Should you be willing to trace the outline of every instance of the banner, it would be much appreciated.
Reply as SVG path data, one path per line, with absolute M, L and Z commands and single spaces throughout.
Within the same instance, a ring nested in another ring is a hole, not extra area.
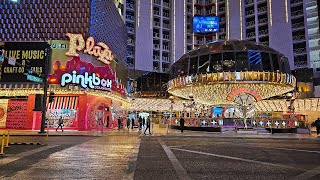
M 0 128 L 6 128 L 6 123 L 7 111 L 8 103 L 8 99 L 0 99 Z
M 2 72 L 1 77 L 1 82 L 31 82 L 34 80 L 30 79 L 30 74 L 40 75 L 44 73 L 45 62 L 48 55 L 49 45 L 45 42 L 6 42 L 4 46 L 5 51 L 4 60 L 1 68 Z
M 9 99 L 8 104 L 7 112 L 6 127 L 9 129 L 26 129 L 27 127 L 27 111 L 28 103 L 27 99 Z

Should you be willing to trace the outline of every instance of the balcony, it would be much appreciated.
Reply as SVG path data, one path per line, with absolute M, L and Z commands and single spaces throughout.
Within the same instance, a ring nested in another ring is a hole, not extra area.
M 160 34 L 158 33 L 153 33 L 153 38 L 160 38 Z
M 255 38 L 255 32 L 250 32 L 252 33 L 247 33 L 246 35 L 247 39 L 250 39 Z
M 165 56 L 163 56 L 162 59 L 165 63 L 166 62 L 170 63 L 170 58 Z
M 263 24 L 268 23 L 268 19 L 266 18 L 262 18 L 264 19 L 260 19 L 258 20 L 259 24 Z
M 268 30 L 266 29 L 264 30 L 260 30 L 259 32 L 259 36 L 265 36 L 269 34 Z
M 249 5 L 253 4 L 254 2 L 254 0 L 246 0 L 245 2 L 246 6 Z
M 293 42 L 298 42 L 305 41 L 305 35 L 300 35 L 296 36 L 293 36 Z
M 262 7 L 258 8 L 258 13 L 263 13 L 267 12 L 267 7 Z
M 300 22 L 298 23 L 292 24 L 292 29 L 297 29 L 304 28 L 304 22 Z
M 128 45 L 134 45 L 134 41 L 132 39 L 128 39 L 127 42 Z
M 163 39 L 169 40 L 170 39 L 170 35 L 168 35 L 164 34 L 163 37 Z
M 247 28 L 249 28 L 255 26 L 255 21 L 251 21 L 246 23 Z
M 160 50 L 160 45 L 158 44 L 154 44 L 153 47 L 154 50 Z
M 170 8 L 170 4 L 166 2 L 163 2 L 163 6 L 169 8 Z
M 301 10 L 292 11 L 291 13 L 291 17 L 294 18 L 294 17 L 303 16 L 303 9 L 299 9 Z
M 126 8 L 130 10 L 134 10 L 134 4 L 132 3 L 127 3 L 126 6 Z
M 155 22 L 153 23 L 155 27 L 160 27 L 160 22 Z
M 134 21 L 134 17 L 130 15 L 126 15 L 126 20 Z
M 170 24 L 163 23 L 163 28 L 170 29 Z
M 153 14 L 157 16 L 160 16 L 160 12 L 158 11 L 154 11 Z
M 305 54 L 306 52 L 306 48 L 298 48 L 293 50 L 294 52 L 294 54 Z
M 161 1 L 159 0 L 154 0 L 153 3 L 157 5 L 161 5 Z
M 134 33 L 134 28 L 132 27 L 128 27 L 127 25 L 126 29 L 127 27 L 127 32 L 130 33 Z
M 293 6 L 299 5 L 303 3 L 303 0 L 290 0 L 290 5 Z
M 162 48 L 162 50 L 166 51 L 170 51 L 170 47 L 168 46 L 163 45 Z
M 164 11 L 163 16 L 163 17 L 167 18 L 171 18 L 170 17 L 169 13 L 165 13 Z
M 127 52 L 127 57 L 134 57 L 134 53 L 130 51 Z
M 160 61 L 160 56 L 156 55 L 153 55 L 153 60 L 156 61 Z
M 249 16 L 254 15 L 254 10 L 248 10 L 250 11 L 246 11 L 246 16 Z

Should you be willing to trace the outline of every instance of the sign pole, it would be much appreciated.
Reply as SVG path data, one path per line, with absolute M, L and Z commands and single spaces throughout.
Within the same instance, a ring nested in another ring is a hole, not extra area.
M 47 44 L 46 53 L 45 66 L 43 76 L 43 88 L 44 92 L 42 102 L 42 111 L 41 126 L 39 134 L 40 133 L 46 133 L 45 130 L 46 113 L 47 109 L 46 103 L 47 101 L 48 83 L 48 75 L 49 69 L 48 71 L 49 65 L 49 64 L 51 52 L 50 53 L 51 48 L 49 44 Z

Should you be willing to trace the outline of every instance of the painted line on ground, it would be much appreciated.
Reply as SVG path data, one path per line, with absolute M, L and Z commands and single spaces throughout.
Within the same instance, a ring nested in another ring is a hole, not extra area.
M 297 177 L 291 178 L 294 180 L 306 180 L 311 178 L 315 176 L 320 174 L 320 166 L 319 166 L 315 168 L 305 172 L 296 176 Z
M 157 139 L 160 144 L 166 153 L 176 172 L 180 180 L 191 180 L 191 179 L 184 168 L 183 167 L 176 157 L 167 145 L 158 137 L 157 138 Z
M 191 150 L 176 148 L 170 148 L 172 149 L 180 151 L 183 151 L 193 153 L 205 155 L 217 157 L 229 159 L 242 161 L 246 162 L 255 163 L 266 165 L 274 166 L 277 167 L 293 169 L 297 170 L 301 170 L 301 169 L 289 166 L 282 165 L 278 164 L 271 163 L 260 161 L 253 160 L 241 158 L 229 156 L 216 154 L 203 152 L 199 151 L 195 151 Z M 304 169 L 303 171 L 305 171 Z
M 54 148 L 55 147 L 59 145 L 49 145 L 47 146 L 46 146 L 35 149 L 25 152 L 20 153 L 12 156 L 6 157 L 0 159 L 0 165 L 4 165 L 20 159 L 27 156 L 44 151 L 48 149 Z
M 122 179 L 125 180 L 132 180 L 134 179 L 134 175 L 136 167 L 138 157 L 140 144 L 141 143 L 141 139 L 138 139 L 138 141 L 134 148 L 133 149 L 132 155 L 129 158 L 128 166 L 127 171 L 127 172 Z

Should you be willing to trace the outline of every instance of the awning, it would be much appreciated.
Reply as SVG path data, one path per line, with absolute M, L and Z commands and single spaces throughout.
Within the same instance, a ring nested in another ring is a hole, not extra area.
M 47 109 L 77 109 L 78 101 L 78 96 L 55 96 L 54 99 L 55 100 L 51 103 L 49 103 L 49 97 L 47 100 Z

